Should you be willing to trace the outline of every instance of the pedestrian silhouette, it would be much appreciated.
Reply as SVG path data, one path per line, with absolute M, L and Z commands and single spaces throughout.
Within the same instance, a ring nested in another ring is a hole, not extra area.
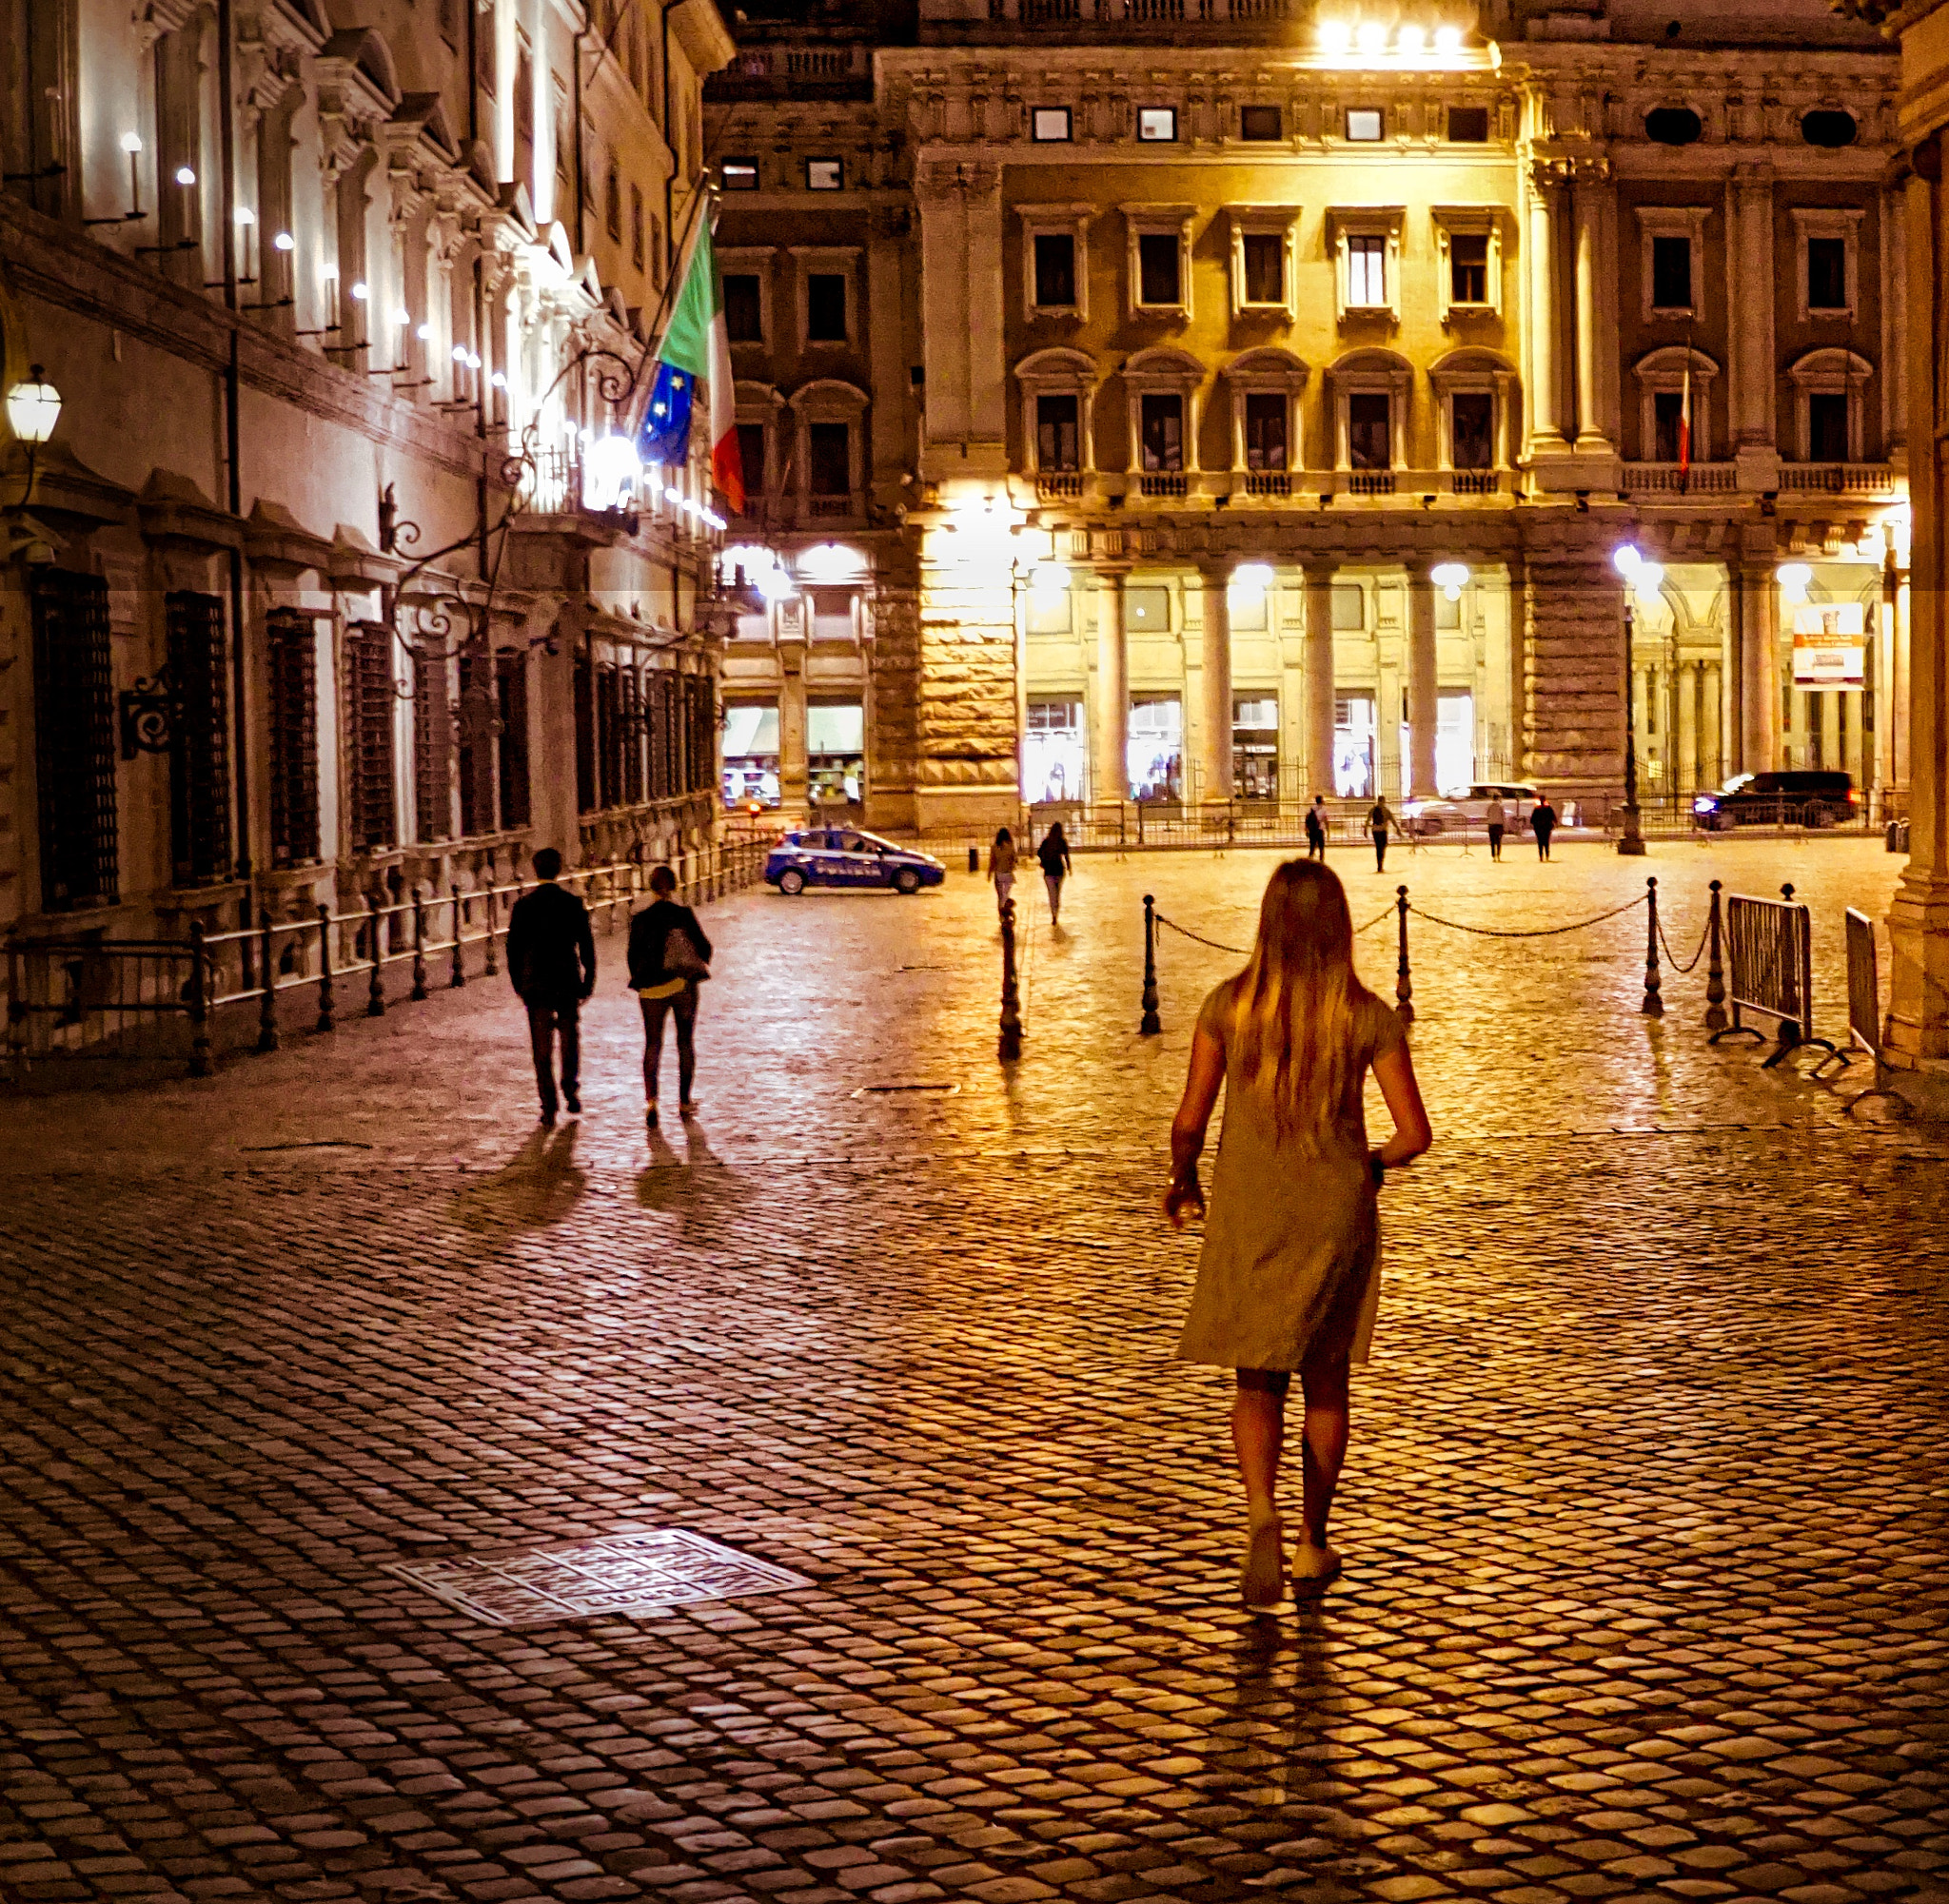
M 560 1098 L 571 1114 L 579 1114 L 579 1016 L 581 1005 L 592 994 L 596 976 L 596 952 L 587 911 L 581 899 L 558 884 L 563 862 L 558 850 L 543 847 L 532 858 L 539 886 L 517 900 L 510 913 L 506 941 L 507 967 L 512 985 L 526 1008 L 542 1124 L 553 1125 L 558 1112 L 558 1092 L 554 1066 L 555 1046 L 559 1039 L 561 1061 Z

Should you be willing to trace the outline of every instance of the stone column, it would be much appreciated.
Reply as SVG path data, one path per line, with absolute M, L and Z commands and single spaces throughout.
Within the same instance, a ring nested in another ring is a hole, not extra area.
M 1532 449 L 1546 453 L 1566 448 L 1559 387 L 1561 317 L 1557 293 L 1557 251 L 1555 233 L 1562 186 L 1555 172 L 1541 165 L 1532 170 L 1528 223 L 1528 337 L 1530 360 L 1527 392 Z
M 1201 570 L 1202 616 L 1203 620 L 1200 677 L 1201 699 L 1197 759 L 1200 798 L 1206 801 L 1227 801 L 1233 793 L 1231 655 L 1229 595 L 1230 562 Z
M 807 696 L 805 675 L 806 638 L 805 609 L 802 599 L 788 599 L 778 605 L 778 649 L 780 668 L 778 715 L 780 818 L 789 822 L 805 818 L 809 811 L 809 784 Z
M 1772 564 L 1744 563 L 1737 576 L 1736 606 L 1740 618 L 1740 771 L 1753 773 L 1777 767 L 1780 742 L 1781 691 L 1779 661 L 1779 590 Z
M 1868 764 L 1863 756 L 1862 694 L 1858 692 L 1838 693 L 1842 764 L 1853 778 L 1859 793 L 1866 784 Z
M 1309 563 L 1304 569 L 1306 621 L 1305 655 L 1305 709 L 1306 772 L 1310 783 L 1301 788 L 1302 797 L 1309 806 L 1314 793 L 1334 798 L 1333 761 L 1336 690 L 1332 616 L 1333 569 L 1325 563 Z
M 1432 797 L 1437 795 L 1436 742 L 1438 724 L 1437 646 L 1435 625 L 1435 590 L 1427 565 L 1418 563 L 1409 570 L 1404 703 L 1409 729 L 1409 757 L 1404 764 L 1404 783 L 1408 797 Z
M 1775 411 L 1776 351 L 1773 299 L 1753 296 L 1751 287 L 1775 284 L 1773 177 L 1770 167 L 1742 166 L 1736 169 L 1730 196 L 1736 217 L 1727 250 L 1726 307 L 1740 315 L 1729 330 L 1731 429 L 1735 459 L 1751 467 L 1751 481 L 1742 476 L 1740 487 L 1777 487 Z
M 1675 693 L 1677 716 L 1675 777 L 1670 790 L 1674 795 L 1690 794 L 1699 786 L 1699 753 L 1700 669 L 1696 663 L 1682 660 L 1677 667 Z
M 1577 404 L 1576 449 L 1605 456 L 1613 449 L 1604 426 L 1602 406 L 1603 357 L 1606 340 L 1617 337 L 1615 317 L 1605 325 L 1599 304 L 1609 302 L 1600 265 L 1604 186 L 1594 177 L 1580 177 L 1573 188 L 1575 284 L 1575 375 Z
M 1707 662 L 1703 666 L 1700 715 L 1699 782 L 1700 787 L 1716 788 L 1723 784 L 1725 776 L 1723 765 L 1723 688 L 1722 668 L 1718 663 Z
M 1096 573 L 1097 631 L 1096 716 L 1091 767 L 1091 800 L 1119 802 L 1129 799 L 1128 757 L 1129 688 L 1125 615 L 1126 568 L 1099 568 Z

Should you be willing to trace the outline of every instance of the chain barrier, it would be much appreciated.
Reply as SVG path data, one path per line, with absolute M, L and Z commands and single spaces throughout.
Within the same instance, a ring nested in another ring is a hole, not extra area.
M 1645 897 L 1640 896 L 1608 912 L 1585 919 L 1550 928 L 1531 929 L 1492 929 L 1454 921 L 1426 912 L 1411 904 L 1408 909 L 1413 915 L 1429 923 L 1479 936 L 1510 939 L 1523 939 L 1554 936 L 1582 930 L 1623 914 L 1645 904 Z
M 1685 975 L 1696 968 L 1704 954 L 1710 932 L 1710 920 L 1702 931 L 1702 935 L 1697 950 L 1690 960 L 1683 964 L 1679 962 L 1666 935 L 1661 918 L 1658 929 L 1660 941 L 1676 975 Z
M 1251 949 L 1237 947 L 1211 939 L 1178 924 L 1161 913 L 1155 913 L 1155 919 L 1157 924 L 1209 948 L 1240 956 L 1251 956 Z M 1391 905 L 1364 924 L 1353 928 L 1353 935 L 1359 937 L 1384 922 L 1395 916 L 1396 907 Z

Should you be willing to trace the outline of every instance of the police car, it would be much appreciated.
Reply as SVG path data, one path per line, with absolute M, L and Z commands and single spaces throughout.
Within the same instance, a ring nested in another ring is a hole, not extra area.
M 906 895 L 943 882 L 944 863 L 929 855 L 854 828 L 834 826 L 799 829 L 784 834 L 769 854 L 763 877 L 782 893 L 795 896 L 810 886 L 892 889 Z

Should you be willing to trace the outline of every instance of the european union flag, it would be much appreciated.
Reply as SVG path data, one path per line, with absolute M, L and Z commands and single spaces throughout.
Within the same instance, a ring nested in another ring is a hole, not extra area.
M 687 461 L 696 378 L 688 371 L 660 361 L 639 429 L 637 450 L 642 462 L 679 466 Z

